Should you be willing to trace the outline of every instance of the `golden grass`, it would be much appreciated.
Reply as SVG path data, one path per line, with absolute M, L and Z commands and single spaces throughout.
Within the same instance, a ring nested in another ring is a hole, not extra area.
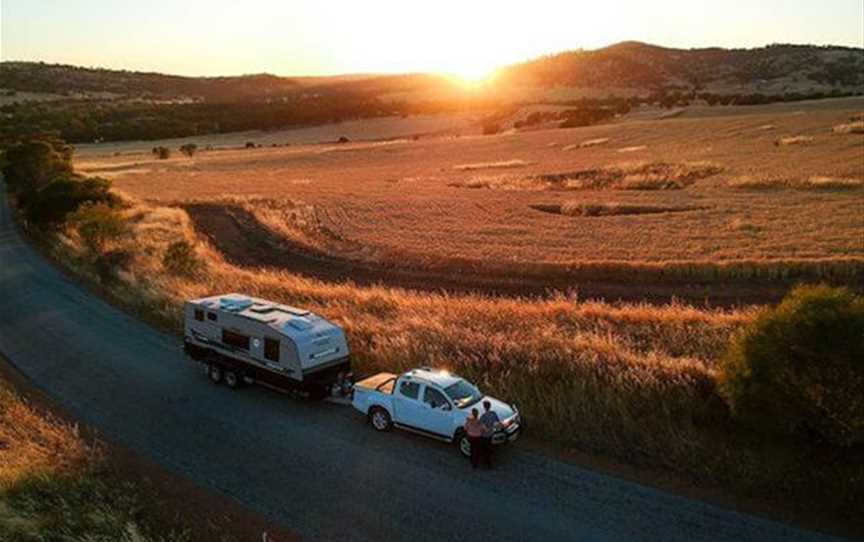
M 859 486 L 848 486 L 849 466 L 811 469 L 791 479 L 785 473 L 802 459 L 794 449 L 765 450 L 737 433 L 716 390 L 717 363 L 731 336 L 755 317 L 756 309 L 706 310 L 676 303 L 663 306 L 593 302 L 566 296 L 535 300 L 425 294 L 386 288 L 324 283 L 277 271 L 241 269 L 227 263 L 189 228 L 188 222 L 156 206 L 136 204 L 126 212 L 137 218 L 130 237 L 118 248 L 131 252 L 135 262 L 105 287 L 116 302 L 180 331 L 183 300 L 233 290 L 319 311 L 346 329 L 357 374 L 403 370 L 420 365 L 444 367 L 475 381 L 487 392 L 517 402 L 530 424 L 532 435 L 552 440 L 559 446 L 600 452 L 627 462 L 668 468 L 704 482 L 717 483 L 748 493 L 774 495 L 779 476 L 783 481 L 787 499 L 811 499 L 817 492 L 833 513 L 846 514 L 850 509 L 849 493 Z M 195 280 L 167 274 L 160 263 L 166 239 L 187 239 L 205 263 Z M 55 245 L 56 256 L 87 280 L 99 280 L 75 240 Z M 764 469 L 767 452 L 775 469 Z
M 512 160 L 478 163 L 456 165 L 452 168 L 459 171 L 469 171 L 489 169 L 499 169 L 520 168 L 532 165 L 532 162 L 528 162 L 524 160 L 516 159 L 512 159 Z
M 647 150 L 648 147 L 645 145 L 638 145 L 636 146 L 632 146 L 620 148 L 616 151 L 619 153 L 632 153 Z
M 792 136 L 782 137 L 776 140 L 775 144 L 779 146 L 806 145 L 815 142 L 815 137 L 809 136 L 800 135 L 796 136 Z
M 154 539 L 141 528 L 140 514 L 144 500 L 135 485 L 115 479 L 104 469 L 105 453 L 100 444 L 85 441 L 77 427 L 35 408 L 13 391 L 0 376 L 0 540 L 19 541 L 56 540 L 118 540 L 133 542 L 147 542 Z M 176 533 L 168 533 L 157 540 L 179 542 L 186 538 Z M 156 528 L 164 532 L 169 530 L 161 525 Z
M 824 144 L 777 148 L 774 133 L 754 131 L 751 126 L 771 123 L 797 133 L 819 133 L 849 117 L 849 104 L 798 115 L 771 108 L 748 109 L 747 122 L 734 118 L 676 119 L 577 129 L 582 141 L 621 137 L 621 144 L 645 148 L 641 164 L 622 164 L 616 148 L 600 145 L 585 153 L 563 153 L 555 146 L 560 130 L 535 131 L 494 138 L 433 139 L 357 153 L 316 154 L 296 149 L 250 153 L 210 153 L 197 160 L 198 176 L 172 165 L 145 178 L 121 177 L 116 182 L 121 189 L 147 202 L 132 203 L 133 236 L 117 248 L 131 252 L 135 261 L 107 287 L 115 301 L 179 330 L 181 305 L 184 299 L 235 290 L 316 310 L 346 327 L 358 373 L 396 371 L 421 364 L 444 366 L 475 380 L 487 391 L 520 403 L 533 432 L 566 447 L 597 451 L 637 464 L 659 465 L 709 483 L 731 484 L 750 494 L 774 495 L 780 483 L 786 499 L 820 503 L 835 512 L 852 510 L 864 476 L 843 467 L 801 469 L 807 451 L 766 449 L 733 426 L 716 392 L 717 363 L 731 336 L 754 317 L 755 309 L 703 310 L 680 304 L 658 306 L 593 302 L 562 294 L 548 299 L 512 299 L 418 293 L 386 288 L 324 283 L 279 271 L 232 266 L 194 232 L 185 213 L 163 210 L 164 202 L 234 201 L 273 232 L 333 254 L 391 266 L 440 269 L 455 273 L 496 273 L 544 277 L 568 273 L 580 280 L 615 280 L 641 288 L 648 280 L 665 283 L 751 281 L 831 280 L 859 285 L 864 270 L 859 193 L 852 191 L 789 190 L 772 193 L 730 189 L 713 168 L 722 167 L 728 178 L 810 179 L 821 176 L 849 179 L 864 177 L 859 151 L 844 138 L 825 138 Z M 561 190 L 574 210 L 592 206 L 700 207 L 692 212 L 615 216 L 594 220 L 567 220 L 534 210 Z M 160 262 L 168 240 L 189 239 L 205 266 L 196 280 L 167 275 Z M 453 168 L 454 156 L 466 165 L 500 164 L 500 156 L 522 156 L 524 171 L 487 175 Z M 99 280 L 73 238 L 55 246 L 59 258 L 89 280 Z M 660 187 L 672 176 L 681 188 L 673 190 L 612 190 L 625 184 Z M 309 186 L 289 183 L 297 178 L 311 179 Z M 711 175 L 691 179 L 694 171 Z M 457 190 L 469 186 L 491 190 Z M 424 182 L 401 183 L 412 177 Z
M 568 151 L 576 149 L 581 149 L 595 147 L 603 145 L 609 142 L 612 138 L 595 138 L 576 144 L 568 145 L 563 148 L 564 151 Z
M 668 264 L 682 270 L 686 261 L 702 271 L 737 262 L 732 268 L 772 269 L 780 262 L 820 262 L 815 268 L 834 258 L 845 269 L 849 259 L 864 258 L 860 237 L 862 226 L 859 190 L 777 190 L 769 199 L 757 190 L 729 190 L 725 180 L 740 178 L 808 179 L 821 176 L 864 180 L 861 148 L 845 137 L 825 137 L 813 145 L 775 147 L 779 132 L 755 131 L 753 127 L 771 124 L 790 134 L 823 134 L 861 109 L 861 100 L 740 109 L 744 116 L 693 118 L 693 109 L 684 117 L 662 121 L 624 121 L 608 126 L 524 132 L 501 138 L 425 138 L 410 144 L 386 146 L 355 152 L 318 154 L 305 147 L 203 153 L 195 158 L 195 170 L 177 163 L 142 162 L 152 173 L 117 177 L 114 185 L 140 199 L 169 202 L 217 200 L 227 195 L 273 201 L 265 212 L 271 219 L 284 215 L 285 225 L 270 223 L 274 230 L 302 230 L 303 240 L 338 257 L 349 254 L 375 263 L 476 273 L 495 270 L 558 272 L 566 268 L 619 263 L 640 268 Z M 646 190 L 667 185 L 663 176 L 634 172 L 625 184 L 619 173 L 609 185 L 578 178 L 554 183 L 555 174 L 623 169 L 627 164 L 617 147 L 647 145 L 645 153 L 628 157 L 649 164 L 713 164 L 724 169 L 722 174 L 672 185 L 684 189 Z M 711 208 L 697 212 L 611 217 L 580 229 L 580 221 L 568 221 L 533 210 L 532 205 L 555 203 L 558 190 L 569 200 L 590 203 Z M 462 171 L 453 169 L 453 164 L 488 164 L 512 157 L 535 163 L 516 169 Z M 548 147 L 566 137 L 574 143 L 603 139 L 612 141 L 583 152 Z M 735 217 L 758 225 L 761 234 L 755 236 L 727 227 Z M 130 163 L 128 156 L 86 160 L 96 168 Z M 312 217 L 299 225 L 292 223 L 292 207 L 306 204 Z M 738 108 L 705 109 L 716 114 Z M 269 209 L 283 202 L 286 213 Z M 616 184 L 636 190 L 608 189 Z M 294 184 L 297 179 L 309 179 L 309 184 Z M 791 114 L 805 108 L 808 115 Z
M 540 211 L 568 216 L 577 217 L 616 216 L 629 215 L 658 214 L 692 211 L 703 209 L 698 207 L 651 205 L 629 205 L 614 203 L 589 203 L 577 201 L 568 201 L 559 205 L 555 204 L 535 205 L 534 208 Z
M 728 180 L 727 185 L 733 188 L 740 189 L 766 190 L 775 189 L 818 190 L 856 190 L 864 187 L 864 183 L 861 179 L 843 178 L 824 176 L 815 176 L 807 179 L 785 179 L 771 178 L 743 177 Z
M 0 492 L 23 478 L 37 473 L 41 475 L 70 475 L 90 469 L 99 460 L 100 452 L 96 447 L 86 444 L 76 428 L 38 411 L 19 397 L 0 380 L 0 455 Z
M 833 127 L 833 132 L 839 134 L 864 134 L 864 120 L 856 121 L 844 124 L 837 125 Z
M 133 216 L 144 214 L 133 226 L 133 236 L 121 247 L 134 255 L 134 262 L 112 287 L 115 295 L 134 306 L 155 308 L 163 321 L 179 326 L 183 300 L 223 291 L 238 291 L 308 307 L 342 324 L 349 333 L 354 357 L 361 373 L 380 369 L 397 370 L 424 363 L 444 366 L 481 381 L 484 387 L 520 402 L 539 427 L 563 422 L 550 404 L 545 404 L 544 383 L 532 374 L 556 372 L 569 382 L 580 382 L 581 395 L 567 394 L 580 408 L 595 410 L 598 387 L 617 386 L 623 368 L 632 380 L 630 391 L 650 394 L 660 405 L 671 398 L 661 396 L 672 388 L 678 389 L 675 401 L 684 401 L 690 385 L 711 386 L 717 356 L 731 333 L 751 317 L 751 311 L 704 311 L 686 306 L 611 305 L 565 297 L 533 301 L 466 296 L 422 294 L 386 288 L 328 284 L 276 271 L 248 271 L 227 264 L 216 251 L 201 242 L 187 224 L 161 208 L 143 205 L 128 211 Z M 195 244 L 199 255 L 207 261 L 205 276 L 192 280 L 167 275 L 161 265 L 161 256 L 168 240 L 186 239 Z M 80 263 L 74 243 L 65 245 L 65 259 Z M 624 409 L 628 400 L 623 393 L 616 400 Z M 602 399 L 608 405 L 611 396 Z
M 585 170 L 557 173 L 549 173 L 526 176 L 508 176 L 504 175 L 473 178 L 449 184 L 450 186 L 464 188 L 480 188 L 511 191 L 520 190 L 582 190 L 605 189 L 632 190 L 675 190 L 682 189 L 700 179 L 708 178 L 721 172 L 723 168 L 717 165 L 705 162 L 695 163 L 658 163 L 638 162 L 618 164 Z

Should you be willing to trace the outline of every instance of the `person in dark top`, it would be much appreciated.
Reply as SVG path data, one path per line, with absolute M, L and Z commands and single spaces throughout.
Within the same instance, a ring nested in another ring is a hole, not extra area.
M 483 402 L 484 412 L 480 419 L 484 429 L 482 441 L 482 448 L 481 459 L 490 469 L 492 466 L 492 454 L 493 450 L 492 439 L 494 433 L 500 425 L 500 417 L 492 410 L 490 401 L 487 400 Z

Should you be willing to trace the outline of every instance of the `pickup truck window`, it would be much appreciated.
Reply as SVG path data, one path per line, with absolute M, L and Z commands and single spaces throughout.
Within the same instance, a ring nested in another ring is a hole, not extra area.
M 399 388 L 400 394 L 405 397 L 412 399 L 417 399 L 419 396 L 420 385 L 416 382 L 406 381 L 401 381 Z
M 433 408 L 438 408 L 448 404 L 448 402 L 442 393 L 435 389 L 430 387 L 427 385 L 425 389 L 424 394 L 423 401 L 428 404 Z
M 474 404 L 482 399 L 482 395 L 476 387 L 463 379 L 461 379 L 445 389 L 445 393 L 453 400 L 458 408 L 465 408 Z

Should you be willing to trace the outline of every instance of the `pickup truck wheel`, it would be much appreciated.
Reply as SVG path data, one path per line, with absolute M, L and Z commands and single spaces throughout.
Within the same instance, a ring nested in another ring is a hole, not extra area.
M 223 376 L 225 383 L 228 387 L 232 389 L 236 389 L 240 387 L 241 383 L 239 378 L 235 372 L 231 371 L 225 371 Z
M 215 364 L 210 364 L 208 374 L 211 381 L 215 384 L 221 383 L 223 376 L 222 368 Z
M 370 421 L 374 429 L 384 432 L 389 430 L 392 426 L 392 420 L 388 412 L 382 408 L 376 407 L 370 410 L 369 415 Z
M 456 436 L 456 443 L 459 450 L 462 455 L 470 458 L 471 454 L 471 443 L 467 435 L 463 432 L 459 432 Z

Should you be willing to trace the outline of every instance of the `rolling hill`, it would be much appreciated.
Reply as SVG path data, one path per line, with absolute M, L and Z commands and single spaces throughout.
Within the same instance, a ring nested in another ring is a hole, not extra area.
M 512 86 L 589 88 L 594 90 L 629 89 L 633 95 L 667 89 L 724 92 L 799 92 L 864 91 L 864 49 L 834 46 L 776 45 L 752 49 L 673 49 L 637 42 L 625 42 L 593 51 L 571 51 L 543 57 L 504 68 L 494 83 L 498 90 Z M 0 80 L 7 91 L 52 93 L 61 95 L 108 93 L 123 97 L 145 97 L 169 99 L 191 99 L 210 102 L 243 101 L 268 101 L 310 93 L 362 95 L 368 97 L 400 92 L 425 93 L 429 99 L 452 90 L 453 85 L 440 76 L 422 74 L 292 78 L 266 74 L 225 77 L 187 77 L 154 73 L 87 68 L 64 65 L 28 62 L 3 62 L 0 66 Z

